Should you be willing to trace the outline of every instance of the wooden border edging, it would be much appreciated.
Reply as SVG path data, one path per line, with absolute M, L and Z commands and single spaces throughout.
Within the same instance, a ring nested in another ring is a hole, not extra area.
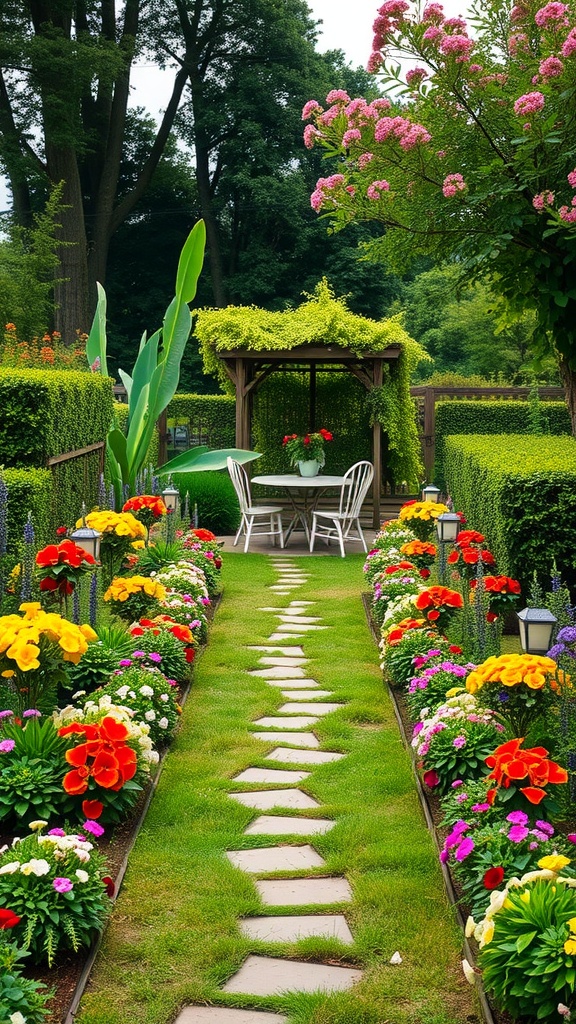
M 416 765 L 412 747 L 406 733 L 394 689 L 383 679 L 384 684 L 390 697 L 403 745 L 409 754 L 417 792 L 427 826 L 439 856 L 441 847 L 426 795 Z M 444 882 L 446 893 L 457 922 L 462 931 L 463 950 L 472 967 L 476 966 L 475 957 L 465 933 L 465 922 L 447 865 L 440 861 L 440 866 Z M 485 1024 L 495 1024 L 492 1009 L 480 977 L 477 973 L 475 986 Z M 362 600 L 372 638 L 378 646 L 379 634 L 371 612 L 371 595 L 363 592 Z

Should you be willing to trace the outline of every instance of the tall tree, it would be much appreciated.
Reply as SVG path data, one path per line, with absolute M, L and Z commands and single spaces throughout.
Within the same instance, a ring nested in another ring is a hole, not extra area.
M 65 339 L 72 340 L 76 328 L 85 328 L 96 296 L 95 281 L 105 281 L 109 241 L 146 190 L 166 144 L 188 74 L 182 69 L 175 73 L 171 98 L 131 190 L 118 201 L 118 186 L 133 60 L 143 46 L 140 18 L 144 0 L 125 0 L 117 13 L 115 0 L 3 0 L 0 10 L 0 164 L 9 177 L 16 216 L 22 224 L 31 224 L 35 193 L 62 182 L 62 209 L 58 228 L 60 268 L 55 290 L 57 326 Z
M 320 180 L 312 198 L 316 209 L 328 211 L 339 227 L 352 220 L 375 220 L 388 229 L 379 246 L 379 255 L 398 269 L 422 254 L 456 260 L 467 277 L 489 274 L 493 288 L 519 312 L 534 310 L 537 318 L 531 346 L 537 357 L 552 351 L 558 363 L 576 436 L 576 288 L 573 281 L 576 258 L 576 103 L 576 16 L 573 5 L 554 1 L 540 6 L 540 0 L 488 0 L 473 7 L 472 32 L 463 18 L 445 18 L 441 3 L 429 2 L 421 13 L 404 0 L 385 0 L 375 24 L 375 47 L 370 63 L 375 70 L 383 66 L 383 81 L 401 101 L 372 104 L 335 92 L 327 98 L 328 110 L 312 101 L 307 110 L 313 122 L 305 128 L 307 144 L 317 144 L 337 159 L 336 174 Z M 385 61 L 400 55 L 419 61 L 405 73 Z

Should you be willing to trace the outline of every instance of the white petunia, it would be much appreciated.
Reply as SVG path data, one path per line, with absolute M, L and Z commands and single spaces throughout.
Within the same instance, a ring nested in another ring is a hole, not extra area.
M 26 1019 L 19 1010 L 11 1014 L 10 1014 L 9 1018 L 10 1024 L 26 1024 Z
M 149 697 L 154 697 L 154 692 L 153 688 L 147 685 L 143 685 L 139 690 L 139 692 L 142 696 Z
M 168 694 L 164 693 L 160 695 L 160 700 L 164 701 L 162 702 L 166 702 L 170 699 L 169 698 Z
M 146 720 L 146 721 L 151 722 L 155 721 L 156 717 L 156 713 L 153 709 L 149 709 L 151 710 L 146 711 L 144 716 Z
M 17 862 L 11 862 L 4 865 L 0 868 L 0 875 L 6 874 L 10 874 L 14 873 L 19 870 L 20 866 L 20 862 L 16 861 Z
M 38 877 L 48 874 L 50 871 L 50 865 L 45 859 L 40 859 L 32 858 L 31 860 L 20 866 L 20 873 L 27 875 L 33 874 Z
M 162 717 L 159 721 L 158 724 L 161 729 L 167 729 L 169 725 L 168 719 L 166 717 Z
M 76 876 L 81 883 L 85 883 L 89 881 L 89 873 L 82 869 L 78 869 L 74 872 Z

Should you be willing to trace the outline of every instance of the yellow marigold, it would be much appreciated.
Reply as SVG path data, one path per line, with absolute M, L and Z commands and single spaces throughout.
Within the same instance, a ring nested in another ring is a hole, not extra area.
M 410 521 L 411 519 L 416 518 L 426 521 L 431 519 L 435 519 L 440 515 L 449 511 L 448 507 L 441 503 L 426 501 L 417 501 L 410 504 L 406 504 L 400 509 L 399 516 L 399 521 Z
M 570 937 L 564 944 L 564 950 L 568 955 L 572 955 L 576 954 L 576 938 Z
M 27 671 L 39 668 L 40 664 L 38 657 L 40 649 L 36 644 L 21 642 L 18 639 L 7 652 L 7 656 L 15 661 L 20 671 Z
M 468 675 L 466 685 L 469 692 L 474 693 L 487 682 L 496 682 L 509 687 L 519 685 L 523 683 L 533 690 L 542 689 L 546 684 L 557 685 L 552 677 L 557 667 L 553 660 L 544 656 L 525 654 L 507 654 L 499 656 L 491 656 Z
M 565 867 L 571 863 L 571 860 L 563 855 L 555 854 L 551 854 L 540 859 L 537 863 L 539 868 L 550 870 L 554 872 L 560 872 Z

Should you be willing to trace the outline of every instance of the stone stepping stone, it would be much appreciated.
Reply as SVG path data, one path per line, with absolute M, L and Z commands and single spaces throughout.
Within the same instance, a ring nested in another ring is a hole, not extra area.
M 278 711 L 279 715 L 290 714 L 301 714 L 305 715 L 309 714 L 326 715 L 346 706 L 342 703 L 304 703 L 288 702 L 281 707 Z
M 330 627 L 323 625 L 304 623 L 296 619 L 293 621 L 286 621 L 282 623 L 281 627 L 278 627 L 281 633 L 297 633 L 301 630 L 305 632 L 316 630 L 322 630 Z
M 335 938 L 344 943 L 349 944 L 353 943 L 353 938 L 344 915 L 293 915 L 291 916 L 264 916 L 241 920 L 239 926 L 242 933 L 245 937 L 267 942 L 292 942 L 309 937 Z
M 286 716 L 280 717 L 264 717 L 253 722 L 253 725 L 262 729 L 294 730 L 303 729 L 316 724 L 319 721 L 317 716 L 302 716 L 298 717 L 290 717 Z
M 294 686 L 300 689 L 314 689 L 320 686 L 318 682 L 312 679 L 301 679 L 299 678 L 295 680 L 293 679 L 267 679 L 266 681 L 269 686 L 277 687 L 281 688 Z
M 283 642 L 292 639 L 298 639 L 306 635 L 302 633 L 294 633 L 274 632 L 268 639 L 272 641 L 278 640 Z
M 333 691 L 323 690 L 319 689 L 311 693 L 306 689 L 302 690 L 282 690 L 282 695 L 289 700 L 294 700 L 296 701 L 301 700 L 325 698 L 334 696 Z
M 280 784 L 284 783 L 289 784 L 295 784 L 309 777 L 310 773 L 305 771 L 285 771 L 252 767 L 243 771 L 232 779 L 233 782 L 246 783 Z
M 289 613 L 290 614 L 277 614 L 276 617 L 280 619 L 283 624 L 288 623 L 293 623 L 297 624 L 304 623 L 304 624 L 317 623 L 322 621 L 322 617 L 315 617 Z
M 254 732 L 252 737 L 266 743 L 277 743 L 280 738 L 285 742 L 297 747 L 304 748 L 316 748 L 320 746 L 320 742 L 314 734 L 309 732 L 283 732 L 280 734 L 277 732 Z
M 174 1024 L 287 1024 L 288 1017 L 276 1013 L 212 1006 L 187 1006 L 180 1013 Z
M 280 871 L 305 870 L 311 868 L 325 866 L 325 861 L 309 844 L 300 846 L 284 846 L 238 851 L 228 851 L 226 855 L 234 866 L 248 873 L 263 874 Z
M 289 603 L 291 607 L 296 607 L 300 606 L 305 607 L 313 605 L 318 602 L 315 601 L 295 600 Z
M 268 906 L 302 906 L 314 904 L 326 905 L 351 901 L 353 897 L 349 882 L 344 878 L 318 878 L 310 878 L 259 880 L 255 883 L 264 904 Z
M 294 644 L 289 646 L 273 645 L 248 645 L 247 649 L 267 653 L 287 656 L 290 657 L 305 657 L 303 649 L 301 646 Z
M 269 666 L 275 666 L 298 667 L 308 663 L 310 659 L 304 657 L 290 656 L 263 656 L 258 659 L 258 664 Z
M 349 989 L 363 977 L 362 970 L 278 958 L 250 955 L 238 972 L 229 979 L 222 988 L 224 992 L 249 994 L 261 996 L 277 995 L 289 992 L 298 992 L 337 991 Z
M 228 793 L 229 797 L 248 807 L 263 811 L 278 808 L 299 810 L 310 809 L 318 809 L 321 805 L 317 801 L 299 789 L 287 789 L 271 790 L 236 793 Z
M 260 815 L 245 829 L 244 835 L 304 835 L 323 834 L 331 830 L 337 824 L 334 820 L 315 818 L 303 818 L 287 816 L 265 815 Z
M 302 668 L 295 666 L 284 666 L 277 665 L 264 669 L 248 671 L 250 675 L 266 679 L 271 678 L 283 679 L 294 678 L 301 678 L 305 677 L 305 673 Z
M 265 759 L 280 762 L 302 764 L 322 764 L 336 761 L 346 756 L 345 754 L 341 753 L 312 750 L 301 751 L 283 747 L 277 747 L 267 755 Z

